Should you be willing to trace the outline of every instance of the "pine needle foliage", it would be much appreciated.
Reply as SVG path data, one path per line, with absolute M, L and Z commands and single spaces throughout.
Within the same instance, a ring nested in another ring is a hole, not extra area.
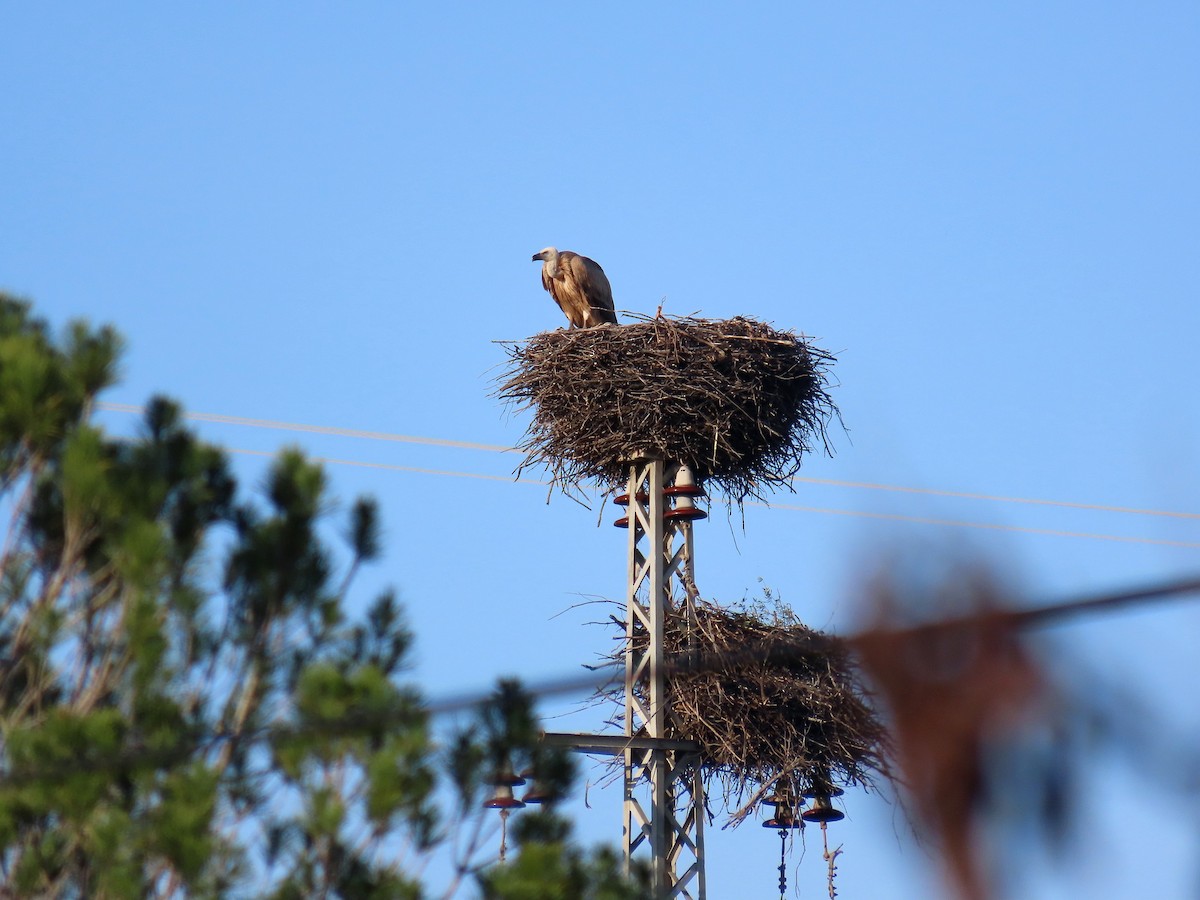
M 446 795 L 473 796 L 480 779 L 452 771 L 436 746 L 419 689 L 403 677 L 413 640 L 394 592 L 355 602 L 366 614 L 354 619 L 345 613 L 354 572 L 380 554 L 379 514 L 374 502 L 363 497 L 349 508 L 345 547 L 329 542 L 332 503 L 322 469 L 291 448 L 274 459 L 260 497 L 241 493 L 223 452 L 186 429 L 180 407 L 164 398 L 150 400 L 136 438 L 115 440 L 89 420 L 95 398 L 115 380 L 121 343 L 115 331 L 74 322 L 59 336 L 25 302 L 0 293 L 0 507 L 10 525 L 0 544 L 0 891 L 4 896 L 140 898 L 148 897 L 417 898 L 425 894 L 416 874 L 466 810 L 482 816 L 478 803 L 462 802 L 447 816 L 440 810 Z M 477 760 L 495 752 L 531 755 L 532 700 L 515 685 L 479 713 L 492 732 L 464 736 L 465 748 Z M 477 843 L 456 859 L 456 886 L 474 884 L 482 849 Z

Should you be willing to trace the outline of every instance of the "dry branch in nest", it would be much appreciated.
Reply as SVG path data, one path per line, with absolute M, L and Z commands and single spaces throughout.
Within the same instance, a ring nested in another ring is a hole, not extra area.
M 664 641 L 670 672 L 668 682 L 674 734 L 699 741 L 707 794 L 721 794 L 733 824 L 738 824 L 775 785 L 790 788 L 795 796 L 809 789 L 826 789 L 837 785 L 874 787 L 876 775 L 889 775 L 887 730 L 874 711 L 847 646 L 841 639 L 806 627 L 788 613 L 736 610 L 699 600 L 694 625 L 690 630 L 679 613 L 668 618 Z M 605 698 L 623 703 L 623 688 L 613 688 Z M 624 658 L 624 641 L 612 655 L 613 661 Z M 645 631 L 634 638 L 645 646 Z M 640 684 L 634 689 L 645 694 L 648 685 Z
M 800 468 L 803 456 L 819 446 L 830 453 L 826 430 L 837 409 L 826 390 L 828 368 L 835 358 L 794 334 L 742 316 L 723 321 L 659 316 L 630 324 L 540 333 L 525 342 L 505 343 L 511 361 L 496 395 L 520 408 L 531 407 L 535 415 L 519 448 L 527 455 L 522 465 L 545 465 L 559 488 L 570 489 L 592 480 L 610 488 L 626 485 L 631 459 L 646 456 L 689 465 L 701 481 L 715 486 L 735 503 L 758 494 L 763 486 L 787 485 Z

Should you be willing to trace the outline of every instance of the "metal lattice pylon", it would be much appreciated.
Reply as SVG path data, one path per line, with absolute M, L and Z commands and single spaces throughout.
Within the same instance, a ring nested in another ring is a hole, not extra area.
M 624 843 L 626 866 L 643 847 L 648 848 L 652 866 L 652 883 L 657 897 L 705 900 L 703 844 L 703 789 L 699 753 L 669 747 L 688 735 L 679 734 L 671 712 L 670 684 L 664 661 L 664 635 L 667 627 L 693 629 L 695 618 L 694 552 L 692 522 L 696 514 L 690 492 L 691 477 L 686 467 L 667 467 L 662 460 L 646 459 L 632 463 L 628 488 L 629 559 L 626 617 L 625 736 L 649 738 L 625 749 L 624 784 Z M 674 495 L 674 506 L 665 490 Z

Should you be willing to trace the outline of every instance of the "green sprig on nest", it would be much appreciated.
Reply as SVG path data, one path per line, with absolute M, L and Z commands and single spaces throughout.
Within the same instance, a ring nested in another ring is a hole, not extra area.
M 496 395 L 521 409 L 532 408 L 534 417 L 518 449 L 526 454 L 521 467 L 544 464 L 558 488 L 571 489 L 592 481 L 606 487 L 625 486 L 631 460 L 644 455 L 690 465 L 698 478 L 735 502 L 760 495 L 764 487 L 789 486 L 805 455 L 817 448 L 832 453 L 825 430 L 838 411 L 827 391 L 828 368 L 836 359 L 800 336 L 748 318 L 717 320 L 657 316 L 623 325 L 544 332 L 524 342 L 504 343 L 511 360 Z

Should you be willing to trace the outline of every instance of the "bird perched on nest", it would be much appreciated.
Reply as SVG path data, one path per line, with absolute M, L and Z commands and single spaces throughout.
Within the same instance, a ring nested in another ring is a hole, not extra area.
M 560 251 L 553 247 L 547 247 L 532 256 L 533 261 L 543 260 L 542 283 L 568 319 L 572 327 L 592 327 L 602 324 L 618 324 L 610 284 L 601 267 L 591 259 L 566 250 Z

